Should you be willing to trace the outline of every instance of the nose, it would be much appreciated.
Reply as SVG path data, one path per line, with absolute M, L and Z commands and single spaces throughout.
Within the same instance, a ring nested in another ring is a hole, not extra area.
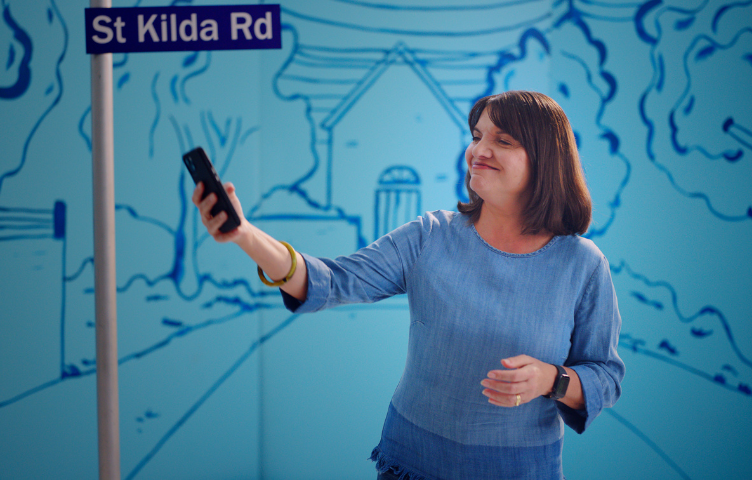
M 473 145 L 472 150 L 473 156 L 477 158 L 488 158 L 491 154 L 491 150 L 487 140 L 485 138 L 481 138 L 478 142 Z

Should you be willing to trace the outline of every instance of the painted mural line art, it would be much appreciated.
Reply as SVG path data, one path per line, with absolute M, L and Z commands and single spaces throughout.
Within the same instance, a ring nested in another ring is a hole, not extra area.
M 739 347 L 734 330 L 722 311 L 711 305 L 704 306 L 690 316 L 681 312 L 677 290 L 666 281 L 653 281 L 632 269 L 626 262 L 622 261 L 617 265 L 612 265 L 611 270 L 614 276 L 625 274 L 643 288 L 651 292 L 650 296 L 638 290 L 632 290 L 630 296 L 649 309 L 664 315 L 666 310 L 678 318 L 681 324 L 687 325 L 683 332 L 683 336 L 670 339 L 663 337 L 666 332 L 656 332 L 648 337 L 650 341 L 629 332 L 623 332 L 620 339 L 620 345 L 632 351 L 672 365 L 723 388 L 752 398 L 752 378 L 747 373 L 752 367 L 752 362 Z M 699 363 L 694 355 L 691 361 L 683 361 L 687 353 L 703 349 L 693 344 L 708 341 L 713 337 L 721 344 L 725 354 L 720 357 L 722 361 L 710 362 L 705 358 Z
M 16 20 L 9 5 L 2 1 L 2 19 L 4 24 L 12 33 L 12 38 L 8 46 L 5 71 L 11 73 L 10 78 L 4 78 L 0 86 L 0 100 L 22 100 L 26 97 L 31 85 L 31 73 L 30 64 L 34 47 L 30 34 Z M 31 128 L 29 133 L 24 132 L 25 140 L 16 165 L 8 166 L 0 162 L 0 194 L 6 180 L 18 174 L 25 165 L 30 143 L 44 120 L 59 103 L 63 94 L 63 81 L 60 67 L 64 59 L 68 43 L 68 29 L 54 1 L 50 0 L 50 6 L 45 9 L 46 23 L 51 24 L 59 22 L 62 33 L 62 47 L 61 52 L 55 63 L 53 83 L 47 86 L 44 91 L 44 96 L 52 99 L 44 102 L 44 110 Z M 12 156 L 3 160 L 16 161 Z
M 665 174 L 673 188 L 686 197 L 701 200 L 712 214 L 724 221 L 743 221 L 752 219 L 752 202 L 745 192 L 744 180 L 751 174 L 749 157 L 752 153 L 750 130 L 752 126 L 748 98 L 748 85 L 752 78 L 749 67 L 751 62 L 752 29 L 746 21 L 752 13 L 751 2 L 703 2 L 692 8 L 685 7 L 679 2 L 647 2 L 634 18 L 639 38 L 650 46 L 653 76 L 640 101 L 640 113 L 648 131 L 647 153 L 651 162 Z M 726 88 L 707 88 L 715 83 L 719 71 L 728 72 L 733 78 L 746 81 L 733 82 Z M 671 156 L 662 156 L 656 153 L 658 146 L 670 148 Z M 707 191 L 709 185 L 723 186 Z M 684 50 L 675 51 L 677 45 Z
M 18 208 L 0 207 L 0 255 L 7 257 L 3 263 L 14 265 L 19 278 L 4 274 L 0 290 L 6 292 L 15 290 L 21 277 L 24 287 L 47 292 L 49 296 L 47 302 L 39 302 L 37 296 L 30 294 L 20 297 L 3 295 L 0 307 L 6 320 L 0 323 L 0 373 L 0 408 L 42 388 L 47 388 L 71 373 L 65 359 L 65 343 L 61 337 L 64 330 L 65 282 L 60 280 L 65 278 L 66 206 L 63 201 L 56 201 L 52 209 Z M 16 332 L 16 322 L 27 323 L 31 327 L 27 335 L 19 336 Z M 44 349 L 39 354 L 28 355 L 40 348 Z M 37 335 L 38 330 L 42 331 L 43 335 Z
M 668 187 L 721 222 L 743 223 L 752 217 L 748 185 L 752 129 L 746 82 L 714 78 L 720 70 L 741 79 L 749 77 L 752 2 L 697 1 L 692 8 L 677 0 L 631 4 L 581 1 L 559 2 L 548 14 L 549 3 L 536 0 L 469 5 L 331 0 L 326 10 L 295 1 L 282 8 L 283 32 L 294 41 L 267 88 L 280 104 L 302 104 L 299 122 L 308 126 L 307 157 L 287 180 L 269 183 L 245 208 L 250 221 L 277 227 L 308 225 L 332 232 L 340 253 L 348 253 L 429 209 L 451 208 L 463 195 L 466 110 L 479 96 L 524 86 L 540 72 L 552 70 L 550 82 L 540 86 L 569 112 L 592 188 L 597 217 L 587 237 L 608 239 L 628 202 L 634 166 L 643 160 L 625 149 L 625 143 L 639 143 L 651 168 L 659 170 Z M 90 377 L 96 372 L 91 315 L 93 258 L 72 251 L 71 217 L 84 214 L 68 208 L 74 198 L 49 201 L 44 209 L 15 205 L 7 190 L 29 179 L 30 148 L 41 142 L 38 133 L 62 104 L 68 30 L 54 0 L 42 12 L 40 24 L 60 28 L 62 52 L 44 61 L 52 74 L 44 78 L 36 65 L 44 38 L 19 15 L 21 3 L 2 0 L 3 71 L 0 75 L 0 103 L 33 107 L 37 117 L 25 127 L 23 142 L 0 165 L 0 265 L 23 273 L 3 280 L 3 313 L 11 318 L 35 317 L 34 337 L 20 338 L 15 324 L 0 322 L 0 415 L 40 394 Z M 118 281 L 118 295 L 130 308 L 123 316 L 133 334 L 126 335 L 119 364 L 129 366 L 181 350 L 181 343 L 227 325 L 256 321 L 261 311 L 282 312 L 277 292 L 262 289 L 252 274 L 216 267 L 206 260 L 211 240 L 195 228 L 198 222 L 189 200 L 191 182 L 177 167 L 163 176 L 176 206 L 168 216 L 132 196 L 118 205 L 118 222 L 163 250 L 163 261 L 149 264 L 129 255 Z M 752 368 L 736 315 L 714 301 L 697 308 L 683 307 L 689 294 L 667 281 L 656 281 L 632 268 L 635 258 L 611 264 L 622 302 L 642 317 L 625 322 L 620 347 L 658 365 L 690 374 L 698 383 L 745 400 L 751 398 Z M 177 156 L 198 144 L 204 144 L 223 178 L 256 159 L 245 159 L 250 144 L 270 131 L 250 113 L 207 103 L 195 86 L 213 73 L 236 68 L 208 52 L 186 52 L 177 64 L 147 66 L 127 54 L 115 55 L 116 96 L 151 106 L 139 152 L 156 166 L 171 148 Z M 185 405 L 151 404 L 142 407 L 134 440 L 142 447 L 134 454 L 125 452 L 127 478 L 147 478 L 147 468 L 244 365 L 294 323 L 297 316 L 286 316 L 252 340 Z M 635 51 L 645 50 L 650 71 L 638 97 L 629 100 L 644 132 L 625 131 L 613 123 L 613 110 L 627 90 L 610 63 L 613 46 L 599 38 L 605 26 L 633 25 Z M 668 445 L 639 429 L 638 419 L 607 411 L 635 439 L 649 448 L 678 478 L 690 478 L 691 470 Z M 90 151 L 90 111 L 85 102 L 77 102 L 73 137 Z M 363 132 L 377 106 L 383 114 L 384 132 Z M 420 153 L 432 139 L 445 158 Z M 33 296 L 41 288 L 52 294 L 44 305 Z M 566 33 L 570 45 L 561 48 L 555 38 Z M 332 30 L 340 34 L 336 43 L 322 33 Z M 421 137 L 420 126 L 430 125 L 430 134 Z M 379 144 L 368 137 L 390 138 Z
M 379 187 L 376 191 L 374 216 L 375 220 L 374 237 L 378 238 L 419 216 L 422 211 L 420 201 L 420 179 L 417 173 L 411 168 L 407 166 L 396 166 L 387 168 L 381 175 L 378 182 Z

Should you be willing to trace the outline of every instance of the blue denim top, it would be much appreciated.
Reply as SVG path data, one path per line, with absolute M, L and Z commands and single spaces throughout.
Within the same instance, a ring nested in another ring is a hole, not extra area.
M 409 479 L 516 478 L 561 478 L 561 443 L 565 423 L 580 434 L 604 408 L 612 405 L 618 399 L 625 366 L 616 352 L 621 322 L 607 260 L 592 241 L 576 236 L 557 236 L 541 249 L 528 254 L 510 254 L 491 247 L 479 235 L 468 217 L 457 212 L 435 211 L 418 218 L 353 254 L 332 260 L 304 255 L 309 274 L 307 299 L 302 303 L 284 294 L 286 307 L 301 314 L 350 303 L 374 302 L 398 294 L 407 293 L 410 312 L 410 329 L 406 367 L 391 401 L 380 443 L 371 456 L 380 471 L 390 469 Z M 545 362 L 573 367 L 580 379 L 587 407 L 580 412 L 541 396 L 516 408 L 495 407 L 482 395 L 480 383 L 490 370 L 501 368 L 500 359 L 526 354 Z

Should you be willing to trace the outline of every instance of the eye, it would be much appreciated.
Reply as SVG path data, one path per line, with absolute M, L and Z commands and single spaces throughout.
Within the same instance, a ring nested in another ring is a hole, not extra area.
M 517 142 L 514 138 L 507 134 L 506 134 L 499 136 L 497 139 L 497 143 L 498 143 L 505 146 L 514 146 L 518 143 Z

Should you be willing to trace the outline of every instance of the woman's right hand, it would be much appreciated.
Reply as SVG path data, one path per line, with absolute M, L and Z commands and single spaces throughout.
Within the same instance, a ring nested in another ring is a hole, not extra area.
M 226 212 L 222 211 L 216 216 L 211 215 L 211 210 L 217 202 L 217 198 L 215 194 L 211 193 L 201 200 L 204 190 L 204 184 L 200 181 L 194 190 L 192 197 L 192 201 L 199 209 L 201 221 L 207 229 L 208 233 L 218 242 L 222 243 L 231 241 L 237 243 L 241 237 L 244 231 L 248 230 L 249 225 L 243 214 L 242 206 L 235 192 L 234 184 L 228 182 L 224 186 L 228 196 L 241 222 L 240 226 L 229 232 L 222 232 L 218 229 L 224 224 L 228 217 Z
M 232 184 L 228 182 L 224 187 L 231 202 L 240 219 L 240 226 L 229 232 L 224 233 L 219 230 L 228 217 L 224 211 L 213 217 L 210 212 L 217 201 L 216 195 L 212 193 L 201 199 L 205 186 L 200 182 L 196 187 L 192 196 L 193 203 L 198 207 L 202 223 L 206 226 L 208 233 L 218 242 L 234 242 L 250 256 L 266 274 L 269 279 L 277 280 L 286 277 L 291 269 L 290 253 L 285 246 L 275 239 L 248 222 L 243 213 L 242 207 Z M 307 267 L 302 256 L 296 252 L 296 269 L 291 279 L 279 288 L 303 302 L 306 298 L 308 278 Z

